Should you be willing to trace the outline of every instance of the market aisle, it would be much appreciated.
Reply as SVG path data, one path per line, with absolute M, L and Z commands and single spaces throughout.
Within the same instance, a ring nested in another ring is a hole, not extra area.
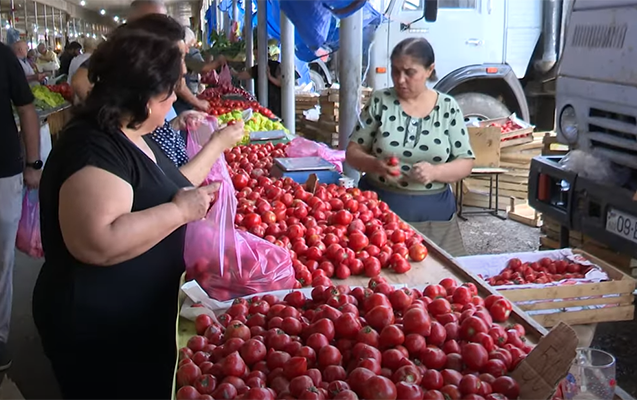
M 41 260 L 34 260 L 19 252 L 16 252 L 16 262 L 14 276 L 14 296 L 10 340 L 10 344 L 13 354 L 13 364 L 7 374 L 17 386 L 25 399 L 56 399 L 61 397 L 48 360 L 44 355 L 31 313 L 31 298 L 34 285 L 42 264 Z

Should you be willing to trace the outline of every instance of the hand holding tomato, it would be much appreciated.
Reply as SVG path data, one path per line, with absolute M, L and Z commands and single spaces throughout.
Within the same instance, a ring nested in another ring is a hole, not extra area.
M 181 215 L 181 220 L 183 224 L 204 218 L 208 212 L 215 197 L 214 197 L 220 186 L 219 182 L 214 182 L 209 185 L 196 188 L 185 188 L 178 191 L 173 198 L 172 203 L 176 205 Z
M 388 160 L 375 158 L 372 160 L 370 160 L 370 164 L 366 172 L 377 174 L 387 179 L 395 180 L 399 176 L 401 175 L 400 168 L 396 165 L 391 165 L 386 161 Z

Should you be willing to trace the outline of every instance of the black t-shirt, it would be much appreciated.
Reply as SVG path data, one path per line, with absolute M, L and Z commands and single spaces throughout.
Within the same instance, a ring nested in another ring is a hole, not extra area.
M 268 80 L 268 107 L 276 116 L 281 116 L 281 88 Z M 271 60 L 269 60 L 268 63 L 271 75 L 276 77 L 281 66 L 280 62 Z M 254 80 L 255 90 L 258 97 L 258 65 L 254 65 L 250 72 Z M 300 75 L 295 71 L 295 79 L 299 79 Z
M 64 52 L 60 57 L 60 68 L 58 74 L 61 75 L 68 74 L 71 61 L 75 56 L 67 52 Z
M 45 262 L 36 283 L 33 298 L 34 317 L 42 338 L 46 351 L 61 351 L 71 344 L 77 348 L 92 342 L 103 352 L 130 352 L 134 346 L 129 334 L 133 332 L 147 332 L 149 343 L 134 349 L 135 353 L 142 351 L 155 362 L 173 364 L 175 329 L 179 281 L 185 268 L 183 255 L 185 234 L 185 225 L 178 229 L 142 255 L 116 265 L 105 267 L 86 264 L 72 256 L 68 250 L 61 232 L 58 213 L 60 188 L 69 177 L 86 166 L 94 166 L 112 173 L 131 185 L 134 196 L 132 212 L 141 211 L 169 202 L 178 190 L 191 184 L 165 156 L 151 139 L 144 138 L 157 158 L 157 165 L 122 133 L 112 134 L 103 132 L 92 121 L 74 120 L 64 130 L 49 156 L 41 179 L 40 196 L 41 237 L 45 255 Z
M 24 72 L 19 61 L 10 48 L 0 42 L 0 178 L 8 177 L 19 174 L 23 171 L 24 163 L 18 130 L 16 125 L 12 108 L 12 104 L 18 107 L 24 106 L 32 103 L 34 99 Z

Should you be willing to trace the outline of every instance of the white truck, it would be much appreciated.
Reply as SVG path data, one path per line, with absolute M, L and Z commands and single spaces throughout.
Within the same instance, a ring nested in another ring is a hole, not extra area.
M 389 56 L 397 43 L 408 37 L 424 37 L 432 43 L 436 56 L 436 68 L 439 80 L 431 85 L 436 89 L 455 96 L 468 120 L 475 119 L 482 120 L 507 116 L 514 112 L 524 120 L 531 120 L 541 129 L 553 130 L 555 117 L 554 88 L 555 66 L 560 53 L 565 16 L 573 0 L 377 0 L 373 6 L 384 14 L 386 21 L 378 26 L 371 45 L 366 83 L 373 88 L 392 86 Z M 312 67 L 316 72 L 325 73 L 327 69 Z

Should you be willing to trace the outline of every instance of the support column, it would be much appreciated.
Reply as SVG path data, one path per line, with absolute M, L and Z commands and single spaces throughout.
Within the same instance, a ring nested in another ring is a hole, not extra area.
M 286 127 L 291 133 L 295 133 L 295 51 L 294 26 L 286 16 L 282 10 L 280 16 L 281 38 L 281 58 L 282 80 L 282 116 L 283 122 Z
M 349 138 L 358 120 L 359 111 L 358 106 L 360 99 L 360 91 L 362 71 L 362 38 L 363 12 L 360 10 L 354 14 L 346 18 L 341 20 L 340 30 L 339 63 L 339 82 L 340 86 L 339 95 L 339 149 L 345 150 L 349 142 Z
M 267 76 L 268 56 L 268 44 L 267 21 L 267 0 L 258 0 L 257 17 L 258 17 L 257 38 L 257 46 L 258 52 L 257 56 L 258 74 L 258 99 L 262 106 L 268 107 L 268 80 Z
M 244 38 L 246 45 L 246 58 L 245 67 L 247 71 L 251 71 L 254 64 L 253 60 L 254 56 L 254 38 L 252 22 L 253 11 L 252 4 L 252 0 L 244 0 Z M 246 88 L 250 93 L 255 94 L 254 82 L 253 78 L 246 81 Z

